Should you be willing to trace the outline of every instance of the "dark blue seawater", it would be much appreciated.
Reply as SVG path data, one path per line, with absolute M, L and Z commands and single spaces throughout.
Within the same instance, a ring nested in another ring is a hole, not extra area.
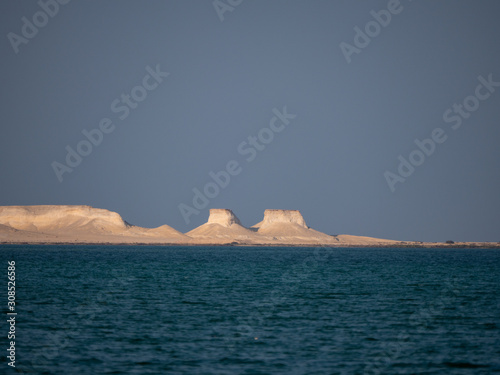
M 351 249 L 198 247 L 80 246 L 0 246 L 4 279 L 1 373 L 54 374 L 461 374 L 481 374 L 500 373 L 500 250 L 432 249 Z M 7 365 L 7 260 L 16 261 L 16 370 Z

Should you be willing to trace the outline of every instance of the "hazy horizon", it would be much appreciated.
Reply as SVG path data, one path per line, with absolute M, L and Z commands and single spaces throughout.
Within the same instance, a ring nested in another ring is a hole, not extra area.
M 500 182 L 499 173 L 500 66 L 498 2 L 396 0 L 363 2 L 231 0 L 209 1 L 86 1 L 41 0 L 29 2 L 5 1 L 0 4 L 2 97 L 0 152 L 0 205 L 88 205 L 117 212 L 129 223 L 149 228 L 166 224 L 184 233 L 208 221 L 209 208 L 229 208 L 247 228 L 261 221 L 266 208 L 300 210 L 308 226 L 329 234 L 348 234 L 409 241 L 500 241 Z

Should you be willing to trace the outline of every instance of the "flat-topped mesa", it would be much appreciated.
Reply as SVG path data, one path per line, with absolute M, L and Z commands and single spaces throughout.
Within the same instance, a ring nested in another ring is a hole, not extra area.
M 191 237 L 192 241 L 191 243 L 206 244 L 210 244 L 253 243 L 260 243 L 260 240 L 254 232 L 242 226 L 239 220 L 230 209 L 210 209 L 210 213 L 208 221 L 200 226 L 186 233 L 187 236 Z
M 234 224 L 242 225 L 239 220 L 230 209 L 210 209 L 210 213 L 207 224 L 217 224 L 221 225 L 225 227 L 229 227 Z
M 305 228 L 308 228 L 304 219 L 301 214 L 299 210 L 290 210 L 270 209 L 266 209 L 264 213 L 264 220 L 259 224 L 263 227 L 269 224 L 280 223 L 293 223 Z
M 97 226 L 103 227 L 107 227 L 120 230 L 124 230 L 129 226 L 119 214 L 103 209 L 94 208 L 89 206 L 81 205 L 41 205 L 37 206 L 0 206 L 0 224 L 8 225 L 13 228 L 23 230 L 56 230 L 71 227 L 75 229 L 93 223 Z

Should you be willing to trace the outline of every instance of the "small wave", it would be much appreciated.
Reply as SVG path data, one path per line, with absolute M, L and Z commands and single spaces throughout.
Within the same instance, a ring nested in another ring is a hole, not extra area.
M 444 365 L 445 365 L 452 368 L 484 368 L 489 366 L 484 365 L 468 363 L 469 362 L 445 362 Z

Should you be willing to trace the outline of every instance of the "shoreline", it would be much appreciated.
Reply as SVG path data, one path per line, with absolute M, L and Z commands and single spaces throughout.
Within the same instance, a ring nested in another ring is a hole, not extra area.
M 207 244 L 199 243 L 194 244 L 186 243 L 155 243 L 139 242 L 135 243 L 129 242 L 114 243 L 108 242 L 15 242 L 1 241 L 0 245 L 18 245 L 41 246 L 143 246 L 166 247 L 257 247 L 280 248 L 288 247 L 307 248 L 313 248 L 317 247 L 326 248 L 373 248 L 378 249 L 391 248 L 440 249 L 496 249 L 500 250 L 500 243 L 473 243 L 469 244 L 459 243 L 455 244 L 435 243 L 413 244 L 341 244 L 337 245 L 325 244 L 260 244 L 225 243 L 221 244 L 205 243 Z
M 343 234 L 333 235 L 318 231 L 308 226 L 299 210 L 268 209 L 264 211 L 263 220 L 252 226 L 244 226 L 235 214 L 229 209 L 210 209 L 207 222 L 185 233 L 179 231 L 165 224 L 155 228 L 145 228 L 131 224 L 125 220 L 116 212 L 84 205 L 37 205 L 33 206 L 0 206 L 0 245 L 63 245 L 96 246 L 160 246 L 259 247 L 282 247 L 365 248 L 485 248 L 500 249 L 500 241 L 451 241 L 433 242 L 409 240 L 394 240 L 366 236 Z

